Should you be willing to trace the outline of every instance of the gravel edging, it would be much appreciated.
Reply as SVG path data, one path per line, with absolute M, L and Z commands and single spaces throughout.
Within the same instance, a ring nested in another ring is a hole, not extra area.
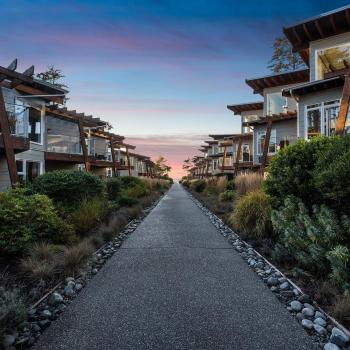
M 121 246 L 123 242 L 141 223 L 146 217 L 158 204 L 168 191 L 166 191 L 149 207 L 143 210 L 141 216 L 132 220 L 124 227 L 123 231 L 118 234 L 110 241 L 105 244 L 92 254 L 91 258 L 81 270 L 77 278 L 69 277 L 59 283 L 52 289 L 29 308 L 27 312 L 27 321 L 18 328 L 16 332 L 6 335 L 0 344 L 0 349 L 10 350 L 19 349 L 26 349 L 32 347 L 41 335 L 59 316 L 103 266 L 106 262 Z
M 329 315 L 323 310 L 306 294 L 293 282 L 289 279 L 279 270 L 259 253 L 249 244 L 242 239 L 217 216 L 213 213 L 186 189 L 185 189 L 194 203 L 198 206 L 211 222 L 228 241 L 246 262 L 249 266 L 263 281 L 280 302 L 284 304 L 289 312 L 295 317 L 317 344 L 325 350 L 350 350 L 350 335 L 348 330 Z

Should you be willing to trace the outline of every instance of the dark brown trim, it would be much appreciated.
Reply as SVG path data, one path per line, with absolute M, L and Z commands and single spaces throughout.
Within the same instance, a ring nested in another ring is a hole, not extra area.
M 340 107 L 339 114 L 337 119 L 336 128 L 336 134 L 339 135 L 343 135 L 344 133 L 349 108 L 350 92 L 350 74 L 349 74 L 345 76 L 345 80 L 342 94 Z
M 264 172 L 266 166 L 268 151 L 270 141 L 272 126 L 272 120 L 270 117 L 268 120 L 267 126 L 264 143 L 263 153 L 261 163 L 261 173 L 265 173 Z
M 89 160 L 88 151 L 86 143 L 86 139 L 84 129 L 83 123 L 82 119 L 79 118 L 78 122 L 80 139 L 80 143 L 82 148 L 83 156 L 83 160 L 85 165 L 85 169 L 86 171 L 90 171 L 90 165 Z
M 243 137 L 241 137 L 240 139 L 239 137 L 239 142 L 236 156 L 235 169 L 235 175 L 239 174 L 238 173 L 239 161 L 241 154 L 241 150 L 243 141 Z
M 5 105 L 4 99 L 1 87 L 0 88 L 0 126 L 2 137 L 6 159 L 7 161 L 8 169 L 11 185 L 14 185 L 19 182 L 19 178 L 17 172 L 16 162 L 15 158 L 15 154 L 11 137 L 10 129 L 8 119 L 8 115 L 6 110 Z

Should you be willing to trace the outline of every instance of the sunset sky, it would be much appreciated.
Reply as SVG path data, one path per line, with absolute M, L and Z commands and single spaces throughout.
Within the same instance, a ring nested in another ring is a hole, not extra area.
M 128 137 L 128 142 L 137 145 L 137 152 L 156 157 L 161 154 L 169 160 L 175 178 L 182 174 L 181 166 L 183 159 L 198 153 L 199 146 L 209 133 L 233 133 L 239 131 L 239 120 L 225 108 L 227 104 L 247 102 L 260 99 L 244 83 L 245 79 L 269 73 L 266 66 L 271 55 L 273 39 L 281 35 L 283 26 L 349 4 L 346 0 L 295 0 L 291 3 L 278 0 L 253 1 L 219 0 L 180 0 L 60 1 L 40 1 L 0 0 L 2 30 L 0 34 L 0 65 L 6 66 L 15 58 L 19 58 L 19 70 L 34 64 L 38 73 L 52 63 L 66 74 L 64 81 L 70 89 L 68 107 L 107 120 L 115 126 L 113 131 Z

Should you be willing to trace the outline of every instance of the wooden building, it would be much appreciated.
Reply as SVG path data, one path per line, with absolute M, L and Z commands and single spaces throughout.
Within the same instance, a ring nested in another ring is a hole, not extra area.
M 0 191 L 22 180 L 30 181 L 47 171 L 62 169 L 79 169 L 93 172 L 101 177 L 109 176 L 128 175 L 151 174 L 151 170 L 133 171 L 134 164 L 143 157 L 147 169 L 151 169 L 152 165 L 149 157 L 139 155 L 128 157 L 129 150 L 136 147 L 123 143 L 124 137 L 110 132 L 111 127 L 106 121 L 68 109 L 63 106 L 68 91 L 56 86 L 34 78 L 34 67 L 32 66 L 22 73 L 17 72 L 17 60 L 15 60 L 6 68 L 0 66 Z M 125 166 L 122 162 L 121 149 L 125 150 L 127 161 L 127 174 L 124 173 Z

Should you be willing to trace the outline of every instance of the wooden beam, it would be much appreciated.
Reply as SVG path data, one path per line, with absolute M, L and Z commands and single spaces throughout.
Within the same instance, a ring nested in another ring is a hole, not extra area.
M 271 134 L 272 126 L 272 120 L 270 117 L 268 120 L 264 143 L 262 160 L 261 163 L 261 173 L 263 173 L 265 169 L 266 165 L 268 152 Z
M 345 80 L 342 94 L 340 107 L 338 116 L 336 124 L 336 134 L 338 135 L 342 135 L 344 134 L 347 117 L 349 109 L 350 91 L 350 74 L 345 75 Z
M 78 122 L 80 138 L 80 143 L 82 148 L 84 164 L 85 164 L 85 169 L 86 171 L 90 171 L 91 166 L 89 161 L 88 150 L 87 148 L 85 135 L 83 123 L 82 119 L 79 119 Z
M 224 148 L 223 157 L 222 170 L 224 173 L 225 162 L 226 164 L 227 150 L 227 145 L 225 145 Z
M 19 178 L 17 172 L 16 162 L 15 158 L 15 154 L 11 137 L 10 129 L 8 119 L 8 115 L 6 110 L 5 105 L 2 89 L 0 87 L 0 126 L 4 147 L 5 154 L 7 162 L 8 169 L 11 185 L 14 185 L 19 182 Z
M 324 37 L 324 34 L 321 26 L 318 19 L 317 21 L 316 19 L 315 23 L 320 39 Z
M 131 168 L 130 159 L 129 150 L 127 146 L 126 149 L 127 162 L 128 170 L 128 175 L 131 176 Z M 146 170 L 147 168 L 147 163 L 146 165 Z M 147 170 L 146 171 L 147 173 Z
M 237 176 L 238 172 L 239 165 L 239 161 L 241 156 L 241 151 L 243 139 L 243 137 L 240 137 L 239 140 L 238 147 L 236 155 L 235 168 L 234 173 L 235 171 L 235 176 Z
M 24 84 L 20 84 L 16 86 L 16 90 L 33 95 L 43 95 L 47 94 L 47 93 L 34 88 L 30 86 L 22 85 Z M 62 104 L 64 101 L 64 97 L 58 96 L 52 96 L 54 97 L 49 97 L 47 98 L 56 103 Z M 28 79 L 30 79 L 29 77 Z
M 114 142 L 112 137 L 110 137 L 110 143 L 111 153 L 113 165 L 112 169 L 113 173 L 114 178 L 116 175 L 117 177 L 117 166 L 114 147 Z

